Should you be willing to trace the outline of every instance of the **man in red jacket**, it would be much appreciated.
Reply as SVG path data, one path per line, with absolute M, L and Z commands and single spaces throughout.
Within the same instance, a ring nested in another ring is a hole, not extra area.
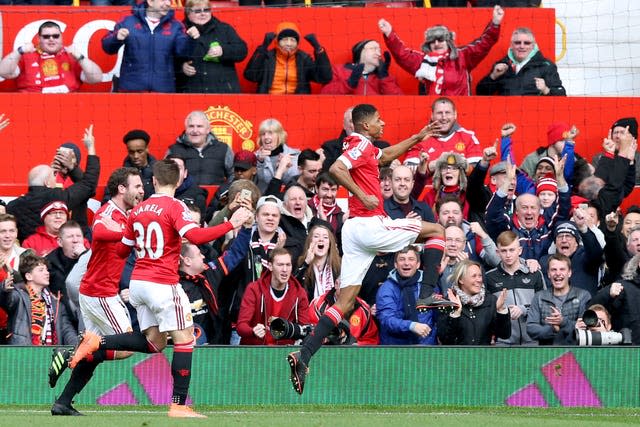
M 299 325 L 306 325 L 310 323 L 309 312 L 309 304 L 306 291 L 298 281 L 292 275 L 292 262 L 291 255 L 285 248 L 276 248 L 271 252 L 270 257 L 269 269 L 257 280 L 250 283 L 245 291 L 240 308 L 236 329 L 241 338 L 241 345 L 292 345 L 295 338 L 285 338 L 277 340 L 269 333 L 271 321 L 278 317 Z

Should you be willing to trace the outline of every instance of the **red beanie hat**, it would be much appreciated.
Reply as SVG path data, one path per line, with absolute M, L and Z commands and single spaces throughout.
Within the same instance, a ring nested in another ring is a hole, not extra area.
M 550 191 L 554 193 L 558 193 L 558 186 L 557 181 L 553 174 L 547 174 L 539 180 L 536 187 L 536 195 L 539 195 L 543 191 Z
M 549 146 L 559 141 L 563 140 L 567 138 L 571 127 L 569 124 L 562 122 L 556 122 L 549 125 L 547 133 L 548 141 L 548 146 Z

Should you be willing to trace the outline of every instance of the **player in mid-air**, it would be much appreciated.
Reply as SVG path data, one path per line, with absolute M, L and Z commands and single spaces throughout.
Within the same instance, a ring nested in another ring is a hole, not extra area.
M 103 335 L 109 335 L 133 331 L 128 310 L 119 295 L 119 280 L 126 261 L 116 255 L 116 246 L 121 240 L 129 211 L 142 201 L 144 194 L 143 184 L 138 169 L 125 167 L 114 170 L 107 183 L 107 189 L 113 197 L 97 211 L 92 229 L 92 253 L 80 286 L 79 303 L 85 329 Z M 116 352 L 111 350 L 104 353 L 104 359 L 100 359 L 98 355 L 78 363 L 63 391 L 51 408 L 52 415 L 82 415 L 71 404 L 73 399 L 89 381 L 98 364 L 105 360 L 121 359 L 131 356 L 130 352 Z M 49 372 L 49 385 L 53 388 L 68 365 L 69 350 L 55 348 Z
M 352 309 L 366 273 L 377 252 L 395 252 L 418 240 L 426 242 L 422 258 L 425 277 L 416 306 L 420 309 L 443 307 L 452 304 L 445 300 L 436 300 L 432 293 L 438 278 L 438 270 L 444 247 L 444 229 L 438 224 L 425 222 L 413 217 L 391 220 L 384 211 L 379 176 L 379 165 L 388 164 L 428 136 L 438 136 L 439 126 L 437 122 L 431 123 L 409 138 L 397 144 L 380 150 L 371 143 L 381 136 L 385 125 L 374 105 L 359 104 L 352 111 L 354 132 L 343 141 L 343 153 L 331 167 L 330 172 L 339 183 L 349 190 L 349 207 L 350 217 L 344 224 L 342 231 L 343 256 L 341 265 L 340 290 L 337 302 L 325 311 L 312 333 L 305 338 L 299 351 L 292 352 L 287 357 L 291 370 L 291 381 L 297 393 L 302 394 L 310 360 L 321 346 L 324 339 Z
M 142 333 L 133 332 L 113 335 L 101 336 L 87 330 L 69 363 L 69 367 L 76 368 L 81 361 L 93 357 L 103 357 L 110 350 L 135 351 L 145 353 L 156 353 L 162 351 L 167 343 L 167 334 L 171 336 L 174 347 L 171 369 L 173 380 L 172 402 L 168 413 L 169 417 L 207 418 L 185 405 L 191 376 L 192 354 L 194 344 L 193 325 L 189 300 L 179 283 L 178 269 L 182 238 L 199 245 L 216 239 L 246 222 L 253 221 L 253 212 L 243 207 L 238 208 L 229 220 L 215 227 L 201 228 L 191 219 L 190 211 L 184 203 L 174 198 L 180 172 L 177 164 L 171 160 L 163 160 L 155 163 L 153 169 L 153 181 L 156 193 L 135 207 L 130 213 L 121 243 L 116 249 L 119 257 L 126 257 L 133 246 L 136 253 L 136 263 L 130 280 L 130 302 L 136 308 L 138 320 Z

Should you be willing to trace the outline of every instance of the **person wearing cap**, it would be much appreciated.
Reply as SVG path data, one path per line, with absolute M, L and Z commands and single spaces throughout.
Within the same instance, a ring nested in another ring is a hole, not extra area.
M 547 167 L 542 167 L 541 162 L 553 165 L 555 156 L 560 159 L 566 157 L 564 172 L 564 177 L 571 187 L 577 187 L 583 179 L 593 174 L 593 169 L 589 163 L 575 151 L 575 140 L 579 132 L 576 127 L 563 122 L 553 122 L 548 126 L 547 133 L 547 145 L 539 147 L 525 157 L 520 167 L 524 172 L 536 181 L 546 174 L 557 172 Z
M 78 46 L 73 45 L 65 47 L 63 43 L 63 31 L 58 23 L 51 21 L 45 21 L 38 27 L 38 46 L 34 46 L 30 37 L 27 43 L 19 46 L 0 61 L 0 77 L 7 79 L 16 79 L 18 92 L 62 93 L 77 92 L 83 82 L 92 84 L 101 82 L 103 74 L 99 66 L 84 55 Z
M 536 195 L 540 199 L 541 207 L 545 210 L 552 208 L 557 200 L 558 186 L 557 181 L 555 178 L 555 174 L 548 174 L 536 182 Z
M 603 180 L 608 181 L 608 167 L 604 168 L 598 168 L 599 161 L 603 157 L 613 158 L 620 151 L 620 144 L 625 135 L 625 131 L 628 127 L 628 131 L 637 142 L 638 136 L 638 123 L 635 117 L 625 117 L 615 121 L 611 127 L 608 135 L 603 139 L 603 152 L 595 154 L 592 159 L 592 163 L 598 173 L 594 173 L 602 178 Z M 640 185 L 640 167 L 634 167 L 634 185 Z M 636 151 L 632 165 L 637 165 L 640 160 L 640 153 Z
M 227 178 L 227 181 L 218 187 L 213 197 L 206 208 L 206 212 L 204 218 L 205 223 L 209 223 L 215 212 L 221 209 L 228 201 L 228 191 L 232 183 L 239 180 L 247 180 L 257 184 L 257 158 L 253 152 L 246 150 L 241 150 L 234 154 L 233 171 L 233 175 Z
M 321 89 L 322 94 L 381 95 L 401 95 L 402 91 L 393 75 L 389 75 L 389 66 L 391 62 L 391 56 L 388 51 L 382 54 L 378 41 L 366 39 L 355 44 L 352 49 L 352 62 L 333 66 L 333 80 Z
M 451 152 L 449 153 L 444 153 L 437 159 L 431 188 L 427 191 L 422 200 L 433 210 L 439 198 L 446 194 L 452 194 L 459 198 L 462 202 L 464 207 L 463 215 L 466 220 L 469 214 L 469 205 L 466 201 L 467 179 L 466 171 L 467 167 L 467 162 L 463 155 Z M 418 185 L 414 187 L 414 196 L 418 194 L 424 186 L 421 180 Z M 423 177 L 426 162 L 422 162 L 418 169 Z
M 178 92 L 189 93 L 241 93 L 241 88 L 235 64 L 244 60 L 248 53 L 247 44 L 238 34 L 232 25 L 222 21 L 213 15 L 210 0 L 186 0 L 185 5 L 185 18 L 183 22 L 187 29 L 187 33 L 193 37 L 195 46 L 190 55 L 182 60 L 176 74 L 176 84 Z
M 519 27 L 514 30 L 511 37 L 511 45 L 506 56 L 495 63 L 489 73 L 477 84 L 476 91 L 477 95 L 492 95 L 515 96 L 523 95 L 542 96 L 566 96 L 566 91 L 562 84 L 556 65 L 550 60 L 543 56 L 535 40 L 534 34 L 529 28 Z
M 471 95 L 470 73 L 487 55 L 492 47 L 498 40 L 502 21 L 505 13 L 501 6 L 496 5 L 493 9 L 492 18 L 480 37 L 468 45 L 457 47 L 455 43 L 455 34 L 442 24 L 428 28 L 425 34 L 425 41 L 420 51 L 407 48 L 404 43 L 393 29 L 391 24 L 384 19 L 380 19 L 378 26 L 384 37 L 385 44 L 400 67 L 416 77 L 420 83 L 420 93 L 428 95 L 456 96 Z
M 172 93 L 176 92 L 174 61 L 190 56 L 195 44 L 193 35 L 187 35 L 184 25 L 175 18 L 175 13 L 170 2 L 162 0 L 147 0 L 135 4 L 130 15 L 125 17 L 115 24 L 113 30 L 104 35 L 101 41 L 103 51 L 110 55 L 117 55 L 124 46 L 118 78 L 113 87 L 113 92 L 149 92 Z
M 282 22 L 278 25 L 275 33 L 271 32 L 265 34 L 264 41 L 256 50 L 248 62 L 244 72 L 244 78 L 257 84 L 257 93 L 266 94 L 311 94 L 311 82 L 323 84 L 329 83 L 332 78 L 332 72 L 330 60 L 325 50 L 320 44 L 314 34 L 307 34 L 304 38 L 314 49 L 314 59 L 299 48 L 300 32 L 296 24 L 289 22 Z M 276 47 L 270 47 L 277 38 Z
M 152 181 L 153 175 L 153 165 L 156 161 L 155 157 L 149 153 L 149 145 L 151 137 L 145 130 L 139 129 L 134 129 L 127 132 L 122 138 L 127 150 L 127 155 L 123 161 L 123 167 L 133 167 L 139 170 L 144 189 L 144 199 L 146 199 L 155 192 Z
M 429 175 L 435 174 L 437 160 L 444 153 L 452 152 L 465 156 L 469 168 L 474 165 L 482 158 L 482 149 L 479 141 L 474 132 L 461 126 L 457 120 L 457 110 L 453 100 L 446 97 L 438 97 L 431 105 L 431 113 L 430 122 L 438 122 L 440 132 L 428 137 L 410 149 L 405 156 L 404 164 L 415 168 L 427 155 L 428 168 L 425 172 Z M 471 172 L 467 169 L 466 173 Z
M 61 226 L 69 219 L 69 210 L 66 204 L 61 201 L 53 201 L 44 206 L 39 214 L 44 225 L 37 227 L 34 233 L 27 237 L 22 243 L 23 248 L 33 249 L 36 254 L 40 256 L 44 256 L 58 247 L 58 238 Z
M 571 221 L 564 221 L 557 224 L 554 231 L 555 252 L 562 254 L 571 259 L 572 271 L 572 282 L 574 286 L 586 290 L 591 296 L 595 295 L 599 287 L 599 277 L 600 267 L 604 261 L 603 248 L 599 243 L 595 234 L 589 229 L 586 218 L 588 214 L 585 209 L 577 208 L 574 213 Z M 540 262 L 543 271 L 547 271 L 548 256 L 544 256 Z
M 203 111 L 196 110 L 189 113 L 185 119 L 184 131 L 178 136 L 175 143 L 169 146 L 167 153 L 184 159 L 186 167 L 197 185 L 222 185 L 227 178 L 233 175 L 233 152 L 230 146 L 219 140 L 212 131 L 209 119 Z
M 28 189 L 27 193 L 11 201 L 7 206 L 7 212 L 15 216 L 18 222 L 18 238 L 22 240 L 34 233 L 37 227 L 42 225 L 41 210 L 49 203 L 56 200 L 63 201 L 72 213 L 72 218 L 81 224 L 85 236 L 90 236 L 90 230 L 86 218 L 87 201 L 95 195 L 100 171 L 100 158 L 96 155 L 95 142 L 92 124 L 84 131 L 83 142 L 87 150 L 85 172 L 82 178 L 66 189 L 56 187 L 54 169 L 49 165 L 37 165 L 30 170 L 28 176 Z

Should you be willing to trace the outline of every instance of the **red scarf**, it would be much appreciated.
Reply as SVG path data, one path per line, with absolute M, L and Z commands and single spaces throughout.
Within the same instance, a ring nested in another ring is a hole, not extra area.
M 29 297 L 31 302 L 32 320 L 31 322 L 32 344 L 37 346 L 44 345 L 53 345 L 58 344 L 55 328 L 55 322 L 51 297 L 50 293 L 47 289 L 43 289 L 40 297 L 35 294 L 31 287 L 27 286 Z

